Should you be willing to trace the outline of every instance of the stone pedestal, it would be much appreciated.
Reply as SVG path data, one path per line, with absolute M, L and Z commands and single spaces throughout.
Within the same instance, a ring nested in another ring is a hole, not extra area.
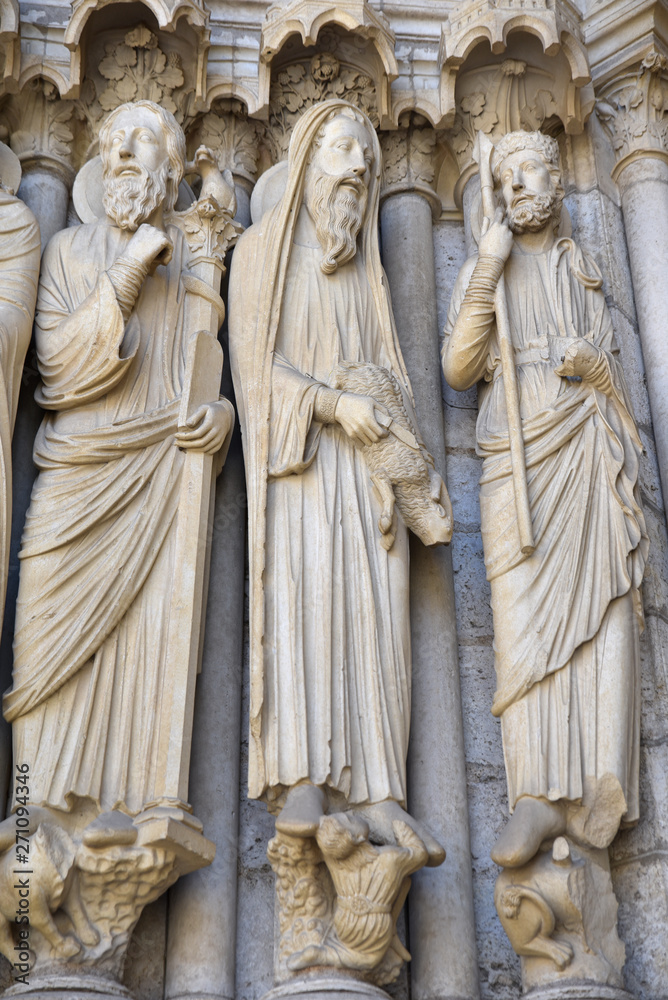
M 613 893 L 607 850 L 584 847 L 565 837 L 558 837 L 549 849 L 540 851 L 529 863 L 521 867 L 504 869 L 496 880 L 495 903 L 500 920 L 516 953 L 521 956 L 524 991 L 534 1000 L 562 1000 L 567 996 L 584 1000 L 621 1000 L 629 995 L 623 989 L 624 946 L 617 934 L 617 901 Z
M 363 982 L 344 972 L 329 972 L 324 974 L 322 970 L 313 971 L 291 979 L 268 992 L 262 1000 L 334 1000 L 388 1000 L 388 994 L 380 988 L 370 983 Z

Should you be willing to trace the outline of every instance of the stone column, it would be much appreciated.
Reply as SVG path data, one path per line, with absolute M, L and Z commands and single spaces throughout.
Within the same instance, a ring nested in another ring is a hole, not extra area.
M 631 82 L 625 75 L 621 86 L 608 86 L 597 110 L 610 133 L 618 157 L 612 175 L 620 191 L 636 308 L 665 507 L 668 497 L 668 353 L 666 349 L 666 317 L 668 313 L 668 246 L 665 241 L 668 229 L 668 124 L 664 104 L 668 105 L 668 78 L 666 56 L 651 51 L 640 64 L 635 81 Z
M 409 948 L 412 954 L 411 991 L 414 1000 L 478 997 L 479 992 L 471 869 L 467 795 L 451 553 L 449 547 L 427 548 L 411 537 L 411 609 L 413 701 L 408 770 L 409 809 L 446 848 L 447 859 L 440 868 L 423 870 L 414 875 L 409 900 Z M 439 472 L 445 477 L 445 448 L 432 224 L 432 211 L 440 211 L 440 203 L 430 185 L 434 175 L 431 159 L 436 140 L 432 128 L 413 128 L 383 135 L 386 186 L 381 211 L 383 263 L 388 276 L 397 330 L 414 393 L 419 426 Z
M 31 153 L 20 157 L 23 171 L 21 184 L 19 188 L 18 195 L 32 210 L 39 222 L 42 246 L 44 248 L 53 235 L 66 227 L 70 192 L 75 174 L 71 166 L 63 160 L 45 153 Z

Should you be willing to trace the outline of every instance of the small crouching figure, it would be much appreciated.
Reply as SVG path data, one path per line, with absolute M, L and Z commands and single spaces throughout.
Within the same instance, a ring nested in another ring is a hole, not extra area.
M 410 960 L 410 956 L 396 935 L 396 921 L 410 887 L 409 876 L 427 863 L 428 855 L 425 845 L 407 823 L 396 819 L 392 825 L 397 845 L 376 846 L 368 841 L 369 828 L 366 822 L 353 813 L 337 813 L 321 817 L 316 840 L 332 879 L 336 893 L 332 930 L 322 945 L 311 945 L 294 955 L 288 962 L 289 968 L 294 971 L 317 965 L 333 966 L 370 972 L 379 965 L 391 945 L 404 961 Z

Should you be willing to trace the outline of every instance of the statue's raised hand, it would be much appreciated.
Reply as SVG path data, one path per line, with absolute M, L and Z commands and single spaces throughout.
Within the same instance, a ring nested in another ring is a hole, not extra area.
M 498 207 L 494 218 L 491 222 L 486 218 L 483 223 L 479 245 L 479 256 L 492 256 L 503 261 L 507 260 L 511 252 L 513 244 L 513 235 L 504 217 L 503 209 Z
M 131 238 L 125 252 L 126 256 L 134 258 L 145 268 L 148 273 L 153 273 L 158 266 L 168 264 L 171 259 L 173 251 L 173 244 L 166 232 L 147 223 L 141 224 Z
M 344 392 L 340 397 L 337 403 L 335 413 L 335 419 L 349 437 L 361 445 L 368 445 L 376 443 L 379 439 L 387 435 L 388 429 L 378 422 L 375 411 L 387 413 L 384 407 L 377 402 L 373 398 L 355 393 Z

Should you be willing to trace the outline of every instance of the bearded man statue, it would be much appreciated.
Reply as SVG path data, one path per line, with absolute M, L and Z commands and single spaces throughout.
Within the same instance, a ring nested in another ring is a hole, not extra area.
M 492 712 L 501 719 L 511 818 L 492 851 L 493 860 L 507 868 L 518 868 L 535 857 L 542 843 L 566 835 L 585 848 L 606 849 L 620 826 L 638 821 L 640 587 L 647 553 L 647 536 L 639 499 L 638 464 L 642 448 L 628 396 L 598 267 L 571 238 L 559 234 L 563 198 L 557 142 L 541 133 L 512 132 L 496 143 L 491 162 L 495 185 L 505 203 L 479 240 L 479 252 L 463 266 L 453 293 L 442 356 L 445 377 L 453 388 L 463 390 L 479 382 L 478 453 L 484 458 L 480 498 L 485 563 L 491 587 L 497 686 Z M 494 305 L 499 276 L 505 277 L 508 317 L 514 352 L 535 551 L 521 551 L 510 458 L 509 431 Z
M 25 526 L 16 617 L 13 688 L 4 698 L 5 717 L 12 723 L 15 761 L 29 765 L 33 822 L 54 820 L 95 848 L 131 843 L 137 835 L 132 820 L 150 805 L 160 807 L 159 795 L 161 710 L 180 486 L 187 449 L 216 452 L 231 423 L 230 405 L 223 401 L 201 407 L 185 431 L 178 423 L 189 336 L 184 309 L 189 250 L 181 230 L 169 221 L 185 166 L 185 138 L 173 116 L 150 101 L 120 106 L 109 115 L 99 134 L 103 167 L 105 220 L 60 231 L 45 249 L 37 304 L 36 343 L 42 383 L 36 399 L 47 412 L 34 445 L 34 460 L 39 469 Z
M 386 369 L 400 386 L 405 410 L 414 419 L 411 392 L 397 339 L 379 254 L 378 220 L 381 156 L 377 137 L 367 117 L 345 101 L 331 100 L 311 107 L 296 125 L 290 144 L 286 189 L 281 201 L 243 235 L 234 254 L 230 286 L 230 354 L 243 436 L 249 499 L 251 674 L 249 796 L 267 801 L 281 836 L 314 838 L 324 814 L 354 810 L 363 817 L 375 842 L 396 843 L 394 824 L 404 821 L 419 835 L 431 865 L 442 862 L 445 852 L 419 821 L 406 813 L 406 758 L 409 732 L 411 680 L 408 537 L 400 518 L 392 543 L 366 455 L 389 435 L 387 408 L 374 396 L 334 389 L 336 367 L 351 363 Z M 429 464 L 432 496 L 444 499 L 444 486 L 421 444 L 415 443 Z

